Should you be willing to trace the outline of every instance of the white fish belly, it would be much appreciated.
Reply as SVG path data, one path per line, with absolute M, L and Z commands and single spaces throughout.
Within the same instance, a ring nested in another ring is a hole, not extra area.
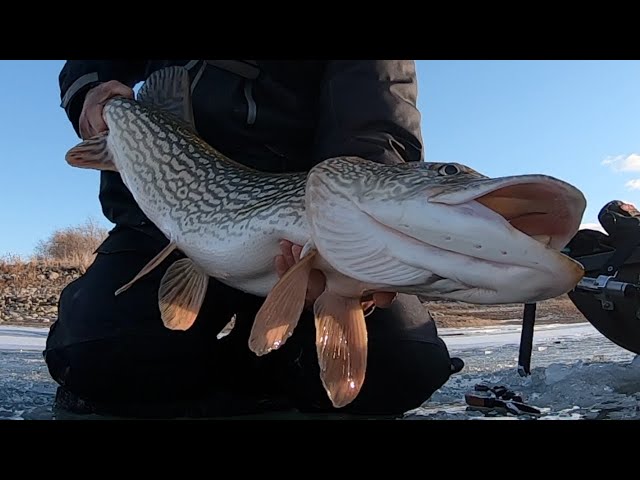
M 242 235 L 230 235 L 222 239 L 214 238 L 206 235 L 195 238 L 184 238 L 178 240 L 179 248 L 209 275 L 230 286 L 254 295 L 265 297 L 277 282 L 278 278 L 275 268 L 275 257 L 281 253 L 279 242 L 285 239 L 302 246 L 309 240 L 309 234 L 306 225 L 294 224 L 283 229 L 273 228 L 254 228 L 245 230 Z

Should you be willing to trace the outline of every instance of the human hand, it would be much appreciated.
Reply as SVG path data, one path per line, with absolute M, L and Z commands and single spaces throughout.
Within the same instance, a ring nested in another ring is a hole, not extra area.
M 301 252 L 303 247 L 283 239 L 280 243 L 281 255 L 277 255 L 275 261 L 276 270 L 279 277 L 283 276 L 287 270 L 297 263 L 300 259 Z M 326 281 L 324 274 L 321 271 L 313 269 L 310 274 L 305 301 L 305 308 L 311 307 L 324 290 Z M 376 292 L 362 301 L 363 310 L 366 312 L 373 307 L 388 308 L 396 298 L 397 294 L 390 292 Z
M 103 107 L 107 100 L 117 96 L 122 96 L 128 98 L 134 98 L 133 90 L 127 86 L 115 80 L 112 80 L 107 82 L 100 84 L 88 91 L 85 98 L 82 111 L 79 118 L 79 129 L 81 137 L 85 140 L 91 138 L 108 129 L 102 115 Z

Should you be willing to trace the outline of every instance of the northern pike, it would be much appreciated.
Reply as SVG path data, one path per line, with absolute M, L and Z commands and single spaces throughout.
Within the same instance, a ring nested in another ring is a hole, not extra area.
M 65 158 L 71 166 L 118 172 L 146 216 L 165 234 L 170 243 L 116 294 L 120 294 L 161 263 L 176 248 L 186 256 L 171 264 L 159 284 L 158 300 L 163 324 L 170 329 L 188 330 L 197 317 L 211 277 L 240 290 L 266 298 L 253 324 L 248 347 L 259 356 L 281 347 L 293 332 L 303 310 L 310 270 L 320 269 L 326 277 L 326 289 L 314 303 L 317 351 L 323 385 L 335 408 L 352 402 L 364 382 L 367 359 L 367 333 L 361 299 L 372 292 L 384 291 L 416 294 L 423 298 L 448 299 L 480 304 L 537 302 L 569 292 L 583 276 L 582 265 L 560 252 L 577 231 L 587 202 L 581 192 L 570 184 L 546 175 L 522 175 L 491 179 L 462 164 L 415 162 L 388 166 L 353 157 L 328 158 L 305 173 L 263 173 L 233 161 L 200 138 L 193 120 L 188 72 L 181 67 L 172 67 L 152 73 L 134 99 L 115 97 L 106 102 L 102 114 L 109 130 L 70 149 Z M 304 246 L 300 261 L 279 280 L 274 264 L 282 239 Z

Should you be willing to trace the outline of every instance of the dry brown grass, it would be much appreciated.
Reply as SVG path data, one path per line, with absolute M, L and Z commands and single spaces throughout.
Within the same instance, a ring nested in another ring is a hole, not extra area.
M 433 316 L 438 326 L 443 328 L 450 327 L 481 326 L 509 323 L 519 324 L 522 320 L 524 306 L 520 304 L 494 305 L 480 305 L 466 304 L 459 302 L 431 302 L 425 304 Z M 585 318 L 566 295 L 564 295 L 537 303 L 536 314 L 536 323 L 563 323 L 586 322 Z
M 0 288 L 10 286 L 18 288 L 28 287 L 41 282 L 37 277 L 43 274 L 43 269 L 54 267 L 68 269 L 76 269 L 83 274 L 95 258 L 95 251 L 99 245 L 107 236 L 108 230 L 98 225 L 94 219 L 89 219 L 80 225 L 56 230 L 46 239 L 39 242 L 32 257 L 24 258 L 11 254 L 0 257 Z
M 48 239 L 40 241 L 37 245 L 35 251 L 35 259 L 41 261 L 54 261 L 63 266 L 73 266 L 86 269 L 94 258 L 94 252 L 101 242 L 107 237 L 108 230 L 98 225 L 96 221 L 90 218 L 82 224 L 77 226 L 59 229 L 53 232 Z
M 18 288 L 22 288 L 27 287 L 33 284 L 37 281 L 37 276 L 39 272 L 37 268 L 37 262 L 26 262 L 18 257 L 10 255 L 0 259 L 0 274 L 5 274 L 14 279 L 10 280 L 4 277 L 4 275 L 0 276 L 0 289 L 10 286 Z
M 47 268 L 55 267 L 67 269 L 74 269 L 83 274 L 91 261 L 87 258 L 70 258 L 59 260 L 48 259 L 38 260 L 34 258 L 27 260 L 14 256 L 6 256 L 0 259 L 0 291 L 5 288 L 9 287 L 21 289 L 43 284 L 42 277 L 37 278 L 43 274 Z

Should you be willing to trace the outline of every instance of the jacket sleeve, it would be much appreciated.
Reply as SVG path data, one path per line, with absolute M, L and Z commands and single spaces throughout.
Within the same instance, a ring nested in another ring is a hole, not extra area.
M 316 164 L 325 159 L 337 156 L 357 156 L 381 163 L 390 164 L 424 160 L 424 153 L 421 131 L 421 116 L 417 106 L 417 79 L 414 61 L 363 60 L 359 61 L 332 61 L 327 64 L 320 92 L 320 107 L 312 162 Z
M 61 106 L 65 111 L 79 137 L 79 119 L 87 91 L 98 84 L 111 80 L 117 80 L 131 88 L 144 78 L 147 62 L 143 60 L 126 61 L 96 60 L 70 60 L 65 63 L 59 75 L 59 81 L 61 101 Z

